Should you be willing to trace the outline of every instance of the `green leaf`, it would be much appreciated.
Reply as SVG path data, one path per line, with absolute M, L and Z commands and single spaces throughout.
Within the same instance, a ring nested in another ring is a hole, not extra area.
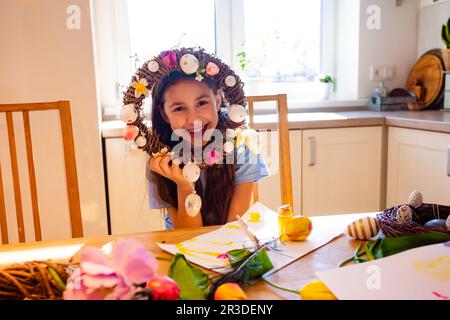
M 177 253 L 173 259 L 169 269 L 168 275 L 179 285 L 180 289 L 180 298 L 183 300 L 205 300 L 208 293 L 209 280 L 208 276 L 204 272 L 198 268 L 192 265 L 188 262 L 183 254 Z
M 244 283 L 251 282 L 257 280 L 268 271 L 272 269 L 273 265 L 270 260 L 265 250 L 261 250 L 255 255 L 246 262 L 246 258 L 250 256 L 253 253 L 246 249 L 236 249 L 227 252 L 230 262 L 231 268 L 236 269 L 244 263 L 247 265 L 241 270 L 240 276 Z
M 438 232 L 430 232 L 419 234 L 399 237 L 391 238 L 385 238 L 371 241 L 372 253 L 376 260 L 377 259 L 388 256 L 407 250 L 422 246 L 434 244 L 443 242 L 450 241 L 450 234 Z
M 442 25 L 441 36 L 443 43 L 447 46 L 445 47 L 450 48 L 450 41 L 448 33 L 450 32 L 450 31 L 448 31 L 445 25 Z

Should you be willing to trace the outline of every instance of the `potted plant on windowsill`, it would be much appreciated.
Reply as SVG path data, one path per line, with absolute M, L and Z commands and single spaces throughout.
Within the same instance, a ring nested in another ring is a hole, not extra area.
M 335 84 L 335 79 L 333 78 L 329 75 L 324 75 L 320 77 L 319 76 L 319 80 L 317 84 L 317 96 L 319 100 L 328 100 L 332 91 L 333 87 Z
M 446 47 L 447 48 L 442 49 L 442 56 L 444 63 L 446 71 L 450 71 L 450 19 L 449 17 L 446 24 L 442 25 L 441 36 L 441 38 Z

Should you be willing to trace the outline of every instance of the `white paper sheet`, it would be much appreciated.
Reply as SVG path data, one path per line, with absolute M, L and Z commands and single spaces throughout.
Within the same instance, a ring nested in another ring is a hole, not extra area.
M 177 244 L 166 244 L 158 243 L 159 247 L 172 254 L 183 253 L 189 261 L 209 269 L 213 269 L 218 272 L 224 273 L 229 271 L 229 264 L 227 258 L 223 256 L 227 251 L 244 247 L 254 247 L 254 245 L 237 221 L 227 224 L 216 230 Z M 307 240 L 298 242 L 286 242 L 278 246 L 276 251 L 271 250 L 267 252 L 274 266 L 274 268 L 267 273 L 272 273 L 312 251 L 322 246 L 341 234 L 348 224 L 362 216 L 359 214 L 351 214 L 347 215 L 311 217 L 313 225 L 311 234 Z M 275 238 L 278 236 L 278 217 L 277 213 L 258 202 L 251 206 L 243 218 L 254 231 L 259 240 L 263 243 Z M 259 212 L 262 221 L 254 223 L 248 221 L 250 212 Z
M 376 299 L 398 300 L 402 299 L 409 300 L 450 300 L 450 242 L 432 245 L 425 246 L 405 251 L 394 255 L 364 263 L 352 265 L 333 270 L 319 272 L 315 273 L 326 285 L 338 299 L 348 300 L 353 299 L 369 300 Z

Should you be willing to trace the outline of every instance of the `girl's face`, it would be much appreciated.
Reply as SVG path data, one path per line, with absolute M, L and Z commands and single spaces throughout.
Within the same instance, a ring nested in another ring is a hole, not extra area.
M 222 100 L 219 89 L 215 94 L 207 84 L 193 79 L 186 79 L 170 86 L 164 94 L 164 103 L 162 115 L 165 120 L 170 124 L 172 130 L 176 132 L 185 131 L 180 135 L 184 138 L 190 140 L 192 145 L 194 141 L 202 141 L 202 145 L 206 145 L 207 141 L 200 140 L 208 129 L 215 129 L 218 122 L 218 112 L 220 108 Z

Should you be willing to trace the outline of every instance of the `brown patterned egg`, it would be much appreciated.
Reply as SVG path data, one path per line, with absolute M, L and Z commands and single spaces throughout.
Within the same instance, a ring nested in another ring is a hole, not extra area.
M 396 216 L 396 220 L 401 224 L 406 224 L 412 221 L 413 212 L 412 212 L 411 208 L 407 205 L 402 205 L 397 209 Z
M 423 202 L 423 198 L 422 194 L 418 191 L 414 191 L 409 195 L 408 202 L 408 203 L 411 207 L 416 208 L 420 207 L 421 206 Z
M 371 217 L 365 217 L 354 221 L 350 224 L 349 224 L 344 232 L 347 235 L 353 238 L 360 240 L 368 240 L 376 236 L 380 229 L 380 224 L 378 219 Z

